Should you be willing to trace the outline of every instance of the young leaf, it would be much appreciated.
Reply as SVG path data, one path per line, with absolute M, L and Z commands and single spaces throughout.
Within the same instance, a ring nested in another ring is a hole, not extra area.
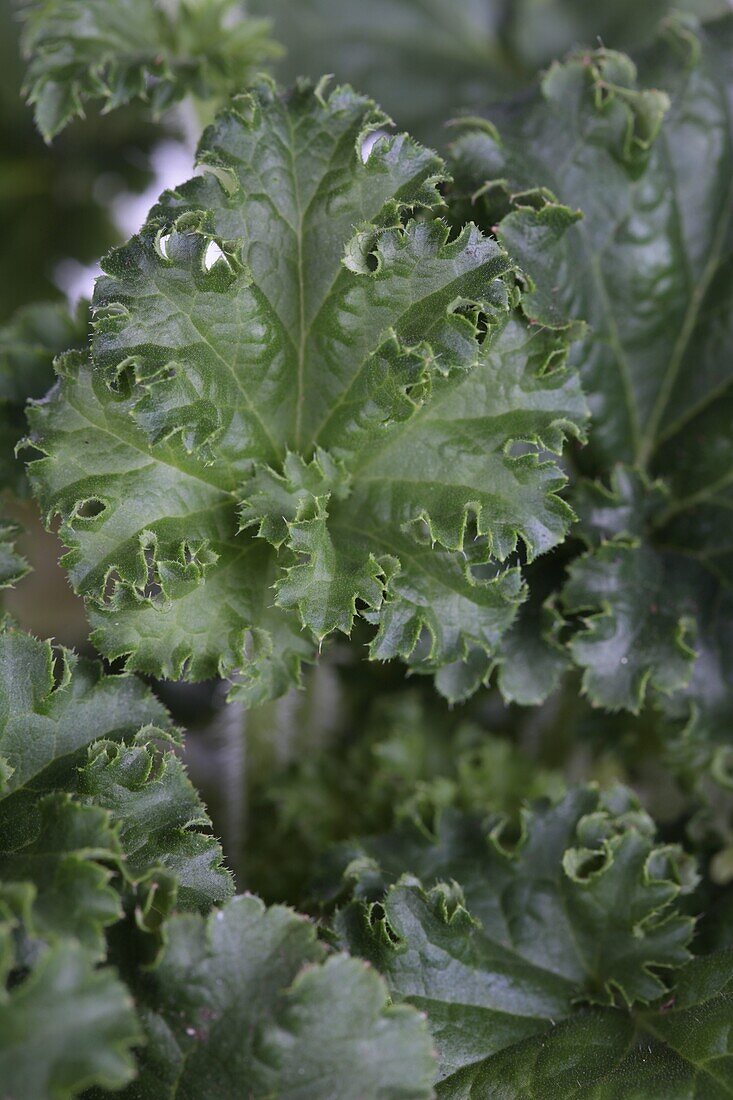
M 630 466 L 611 487 L 579 488 L 576 498 L 581 511 L 595 493 L 592 511 L 616 515 L 600 542 L 591 528 L 583 536 L 594 547 L 572 567 L 564 601 L 569 612 L 591 613 L 570 647 L 584 674 L 584 688 L 593 704 L 638 711 L 650 686 L 663 696 L 675 692 L 683 703 L 662 703 L 671 712 L 685 711 L 710 730 L 721 712 L 730 713 L 731 671 L 725 624 L 729 601 L 730 433 L 732 239 L 730 225 L 733 136 L 731 112 L 733 20 L 728 16 L 697 30 L 690 21 L 668 21 L 657 44 L 640 56 L 638 69 L 625 57 L 606 50 L 584 53 L 550 69 L 533 100 L 511 113 L 494 112 L 498 130 L 485 124 L 460 138 L 454 152 L 460 192 L 473 195 L 472 211 L 491 224 L 500 221 L 498 235 L 542 292 L 546 308 L 590 322 L 578 357 L 596 426 L 581 463 L 608 485 L 619 460 Z M 536 206 L 548 198 L 551 191 L 584 215 L 560 237 L 518 215 L 530 201 Z
M 268 37 L 269 21 L 245 19 L 239 0 L 176 0 L 171 5 L 155 0 L 43 0 L 24 12 L 26 22 L 22 41 L 23 53 L 29 61 L 24 90 L 34 108 L 37 127 L 48 142 L 77 116 L 83 116 L 85 101 L 100 101 L 108 111 L 139 97 L 149 101 L 156 115 L 190 92 L 201 99 L 225 97 L 245 86 L 253 67 L 280 52 Z
M 560 454 L 566 435 L 581 436 L 586 412 L 577 381 L 562 365 L 573 329 L 559 322 L 536 327 L 525 317 L 511 261 L 500 246 L 470 226 L 453 239 L 433 211 L 440 209 L 441 161 L 403 135 L 380 138 L 366 155 L 363 142 L 386 121 L 371 103 L 349 90 L 301 85 L 284 96 L 265 84 L 227 110 L 204 136 L 199 156 L 206 174 L 163 196 L 140 235 L 103 261 L 107 275 L 97 283 L 91 363 L 74 356 L 61 363 L 62 384 L 53 399 L 32 409 L 33 443 L 48 456 L 32 464 L 33 480 L 46 514 L 61 513 L 72 582 L 87 597 L 96 643 L 108 657 L 125 657 L 128 669 L 198 680 L 218 673 L 235 680 L 234 692 L 254 704 L 288 689 L 327 634 L 350 631 L 357 613 L 377 625 L 371 657 L 400 657 L 422 672 L 466 666 L 449 696 L 467 695 L 487 676 L 524 592 L 514 557 L 521 543 L 529 560 L 563 540 L 573 513 L 558 494 L 565 477 L 547 453 Z
M 357 897 L 336 915 L 336 930 L 351 949 L 371 960 L 386 976 L 394 996 L 426 1010 L 441 1055 L 441 1095 L 460 1096 L 464 1079 L 493 1083 L 494 1059 L 516 1060 L 532 1036 L 543 1041 L 559 1021 L 574 1016 L 578 1002 L 630 1005 L 655 1000 L 667 989 L 660 978 L 687 962 L 694 921 L 678 912 L 676 900 L 697 882 L 690 861 L 677 847 L 656 845 L 652 822 L 623 788 L 601 795 L 595 788 L 576 788 L 554 807 L 544 806 L 523 815 L 521 836 L 512 847 L 502 818 L 477 819 L 446 812 L 433 839 L 413 826 L 350 850 L 344 878 Z
M 257 898 L 245 894 L 208 917 L 175 916 L 167 924 L 167 945 L 159 963 L 143 984 L 147 1042 L 141 1053 L 141 1076 L 128 1095 L 158 1100 L 183 1095 L 227 1098 L 281 1096 L 301 1100 L 317 1095 L 357 1100 L 429 1098 L 435 1066 L 424 1020 L 410 1008 L 389 1006 L 383 981 L 362 963 L 340 955 L 327 959 L 324 947 L 316 940 L 314 924 L 282 907 L 265 908 Z

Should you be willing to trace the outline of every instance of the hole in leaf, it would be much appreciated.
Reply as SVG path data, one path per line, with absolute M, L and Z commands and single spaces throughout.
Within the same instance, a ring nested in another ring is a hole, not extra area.
M 54 650 L 52 661 L 52 669 L 53 691 L 58 690 L 62 685 L 66 676 L 67 670 L 67 662 L 62 652 L 58 650 Z
M 92 519 L 102 514 L 106 508 L 105 502 L 96 497 L 90 497 L 77 502 L 74 509 L 74 517 L 80 519 Z
M 102 603 L 109 604 L 113 599 L 117 588 L 121 582 L 121 577 L 119 573 L 116 569 L 111 569 L 105 578 L 104 587 L 101 596 Z
M 204 269 L 209 272 L 220 259 L 227 263 L 226 258 L 220 246 L 214 241 L 210 241 L 205 252 L 203 262 Z
M 155 550 L 151 547 L 145 547 L 143 552 L 145 561 L 147 568 L 147 577 L 146 582 L 141 591 L 144 598 L 148 599 L 152 599 L 161 594 L 162 589 L 156 577 L 155 562 Z
M 378 129 L 366 135 L 361 142 L 360 152 L 361 158 L 363 163 L 367 163 L 374 147 L 381 138 L 389 136 L 387 131 L 383 129 Z
M 171 233 L 166 233 L 158 236 L 156 243 L 159 252 L 164 259 L 169 260 L 170 258 L 168 248 L 168 244 L 171 237 Z
M 524 836 L 521 821 L 516 818 L 507 818 L 498 825 L 493 832 L 493 836 L 496 843 L 505 853 L 512 854 L 518 850 L 522 842 Z
M 111 393 L 118 399 L 123 400 L 129 397 L 133 390 L 135 383 L 135 369 L 133 363 L 129 362 L 120 366 L 108 380 L 108 387 Z
M 397 945 L 399 942 L 399 938 L 391 927 L 389 923 L 385 909 L 381 902 L 375 902 L 371 907 L 369 911 L 369 920 L 372 927 L 375 928 L 380 925 L 386 937 L 392 944 Z

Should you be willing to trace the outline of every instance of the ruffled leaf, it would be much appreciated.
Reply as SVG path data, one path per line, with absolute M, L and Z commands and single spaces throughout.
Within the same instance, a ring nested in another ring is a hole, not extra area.
M 728 16 L 698 29 L 691 20 L 670 19 L 655 45 L 639 56 L 638 65 L 609 50 L 582 53 L 550 69 L 535 96 L 518 110 L 493 112 L 495 125 L 474 125 L 456 144 L 454 158 L 458 194 L 481 224 L 498 224 L 498 238 L 515 254 L 541 295 L 542 315 L 561 314 L 590 323 L 576 351 L 594 419 L 594 430 L 580 463 L 602 483 L 577 486 L 573 501 L 582 518 L 578 532 L 592 548 L 571 567 L 565 606 L 587 617 L 569 648 L 584 671 L 584 686 L 593 704 L 637 711 L 649 694 L 669 713 L 686 716 L 702 731 L 722 730 L 719 718 L 730 713 L 731 675 L 725 623 L 730 596 L 730 403 L 732 247 L 730 182 L 733 163 L 731 112 L 733 20 Z M 531 232 L 525 209 L 541 210 L 551 193 L 583 216 L 560 236 L 538 223 Z
M 585 1003 L 629 1006 L 667 996 L 665 983 L 687 962 L 694 921 L 680 912 L 676 901 L 697 882 L 691 862 L 677 847 L 656 844 L 653 824 L 623 788 L 602 795 L 591 787 L 572 790 L 559 804 L 523 814 L 520 840 L 512 839 L 500 817 L 483 822 L 447 811 L 434 838 L 414 826 L 344 851 L 344 887 L 355 896 L 335 917 L 336 932 L 352 950 L 367 957 L 386 976 L 394 997 L 426 1010 L 440 1055 L 440 1095 L 463 1096 L 464 1081 L 481 1080 L 485 1087 L 501 1080 L 497 1067 L 521 1062 L 526 1045 L 545 1042 L 562 1019 L 582 1032 L 583 1021 L 598 1018 L 578 1006 Z M 631 1022 L 631 1015 L 609 1007 L 608 1018 Z M 577 1056 L 585 1057 L 581 1039 Z
M 107 275 L 97 283 L 91 362 L 73 356 L 60 363 L 61 387 L 51 400 L 32 409 L 32 443 L 48 456 L 31 464 L 33 482 L 47 514 L 61 513 L 71 581 L 87 597 L 96 643 L 104 653 L 148 674 L 199 679 L 219 674 L 234 680 L 234 694 L 256 704 L 299 682 L 300 666 L 330 632 L 350 632 L 356 614 L 376 624 L 372 658 L 401 657 L 421 672 L 448 670 L 437 683 L 452 698 L 464 696 L 487 678 L 525 592 L 516 562 L 520 549 L 529 560 L 563 541 L 573 514 L 559 494 L 565 479 L 555 459 L 567 436 L 582 437 L 586 409 L 576 378 L 562 365 L 577 330 L 565 323 L 534 325 L 524 311 L 516 273 L 504 249 L 470 225 L 454 238 L 439 218 L 442 162 L 404 135 L 379 138 L 366 154 L 363 142 L 387 121 L 371 102 L 346 89 L 301 86 L 283 96 L 266 84 L 238 101 L 206 133 L 198 156 L 206 174 L 163 196 L 140 235 L 103 261 Z
M 592 787 L 572 789 L 557 806 L 541 806 L 523 814 L 520 838 L 511 845 L 505 820 L 495 817 L 483 822 L 448 810 L 441 818 L 435 838 L 411 824 L 397 832 L 344 850 L 346 880 L 356 877 L 356 890 L 373 897 L 375 871 L 380 870 L 389 880 L 404 873 L 417 875 L 429 889 L 442 882 L 458 882 L 468 911 L 491 941 L 527 961 L 562 977 L 572 988 L 574 997 L 601 1003 L 612 1001 L 616 992 L 627 1003 L 654 999 L 665 988 L 652 969 L 677 966 L 686 961 L 694 922 L 676 911 L 675 900 L 696 882 L 692 862 L 679 848 L 656 844 L 653 823 L 622 787 L 603 795 Z
M 47 940 L 61 934 L 78 938 L 93 954 L 104 955 L 104 930 L 122 917 L 127 890 L 133 890 L 157 875 L 178 885 L 178 905 L 203 910 L 232 893 L 219 845 L 203 831 L 210 824 L 202 805 L 172 749 L 159 747 L 171 738 L 164 709 L 141 682 L 125 677 L 102 675 L 98 667 L 7 626 L 0 634 L 0 882 L 33 886 L 35 901 L 29 936 Z

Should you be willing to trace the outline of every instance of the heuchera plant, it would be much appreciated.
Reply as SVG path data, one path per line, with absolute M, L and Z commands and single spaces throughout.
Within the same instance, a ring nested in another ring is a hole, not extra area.
M 231 0 L 46 0 L 22 7 L 27 98 L 48 141 L 91 104 L 205 121 L 192 178 L 161 194 L 137 233 L 103 257 L 90 303 L 29 302 L 0 329 L 0 479 L 7 508 L 0 526 L 0 583 L 20 598 L 28 570 L 16 498 L 31 496 L 65 548 L 59 562 L 89 616 L 89 652 L 41 639 L 7 615 L 0 631 L 0 1094 L 1 1100 L 287 1098 L 291 1100 L 680 1099 L 733 1097 L 732 502 L 733 256 L 733 16 L 704 3 L 670 15 L 666 4 L 520 4 L 380 0 L 366 29 L 355 0 L 272 4 L 276 34 L 301 40 L 287 63 L 308 72 L 335 31 L 333 64 L 445 146 L 443 157 L 397 129 L 370 97 L 319 73 L 282 85 L 255 70 L 280 55 L 268 25 Z M 183 725 L 200 725 L 185 684 L 198 683 L 215 715 L 187 758 L 211 795 L 211 818 L 186 768 Z M 233 785 L 215 749 L 223 724 L 246 755 L 234 820 L 221 809 Z

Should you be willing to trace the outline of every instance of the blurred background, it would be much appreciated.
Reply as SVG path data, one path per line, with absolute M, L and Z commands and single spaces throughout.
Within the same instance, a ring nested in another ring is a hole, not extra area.
M 390 826 L 401 813 L 433 813 L 443 805 L 493 805 L 515 812 L 521 794 L 557 794 L 571 778 L 626 776 L 633 766 L 635 783 L 673 830 L 680 797 L 659 774 L 645 773 L 643 721 L 586 712 L 574 682 L 541 708 L 506 707 L 491 689 L 452 710 L 420 679 L 406 680 L 400 667 L 368 665 L 361 659 L 365 639 L 359 635 L 333 645 L 306 678 L 305 689 L 250 714 L 225 702 L 226 684 L 153 685 L 188 732 L 186 756 L 194 781 L 200 787 L 240 883 L 273 900 L 302 897 L 317 853 L 333 840 Z M 85 333 L 86 313 L 66 318 L 63 309 L 90 295 L 100 255 L 138 229 L 159 192 L 190 175 L 196 140 L 212 107 L 182 102 L 155 121 L 143 105 L 123 107 L 103 117 L 91 109 L 49 145 L 43 143 L 21 93 L 24 68 L 19 41 L 23 15 L 31 5 L 0 0 L 0 400 L 1 464 L 13 466 L 12 446 L 23 433 L 23 400 L 42 396 L 54 380 L 48 354 L 32 355 L 34 333 L 39 325 L 38 344 L 58 352 Z M 487 112 L 495 100 L 521 94 L 548 61 L 579 45 L 639 48 L 674 6 L 703 17 L 729 6 L 722 0 L 594 0 L 250 0 L 250 14 L 271 19 L 270 38 L 283 47 L 279 61 L 271 44 L 256 61 L 285 81 L 329 72 L 375 97 L 401 128 L 442 150 L 451 138 L 446 122 L 466 112 Z M 84 612 L 57 563 L 61 549 L 53 533 L 45 533 L 20 471 L 12 467 L 2 511 L 23 523 L 22 549 L 33 571 L 5 596 L 5 608 L 28 630 L 90 654 Z M 3 351 L 21 330 L 30 349 L 26 376 L 10 377 Z M 52 315 L 33 311 L 47 301 L 63 307 Z M 288 862 L 270 860 L 273 850 L 291 852 Z M 256 66 L 241 74 L 244 87 Z

